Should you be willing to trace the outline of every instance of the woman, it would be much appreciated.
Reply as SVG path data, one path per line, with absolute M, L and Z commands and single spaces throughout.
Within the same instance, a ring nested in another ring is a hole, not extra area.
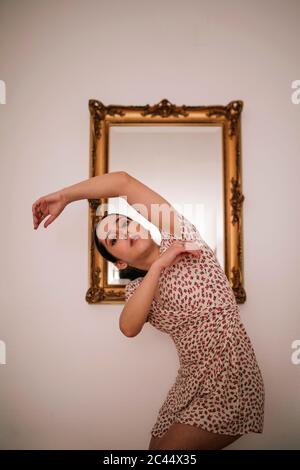
M 143 215 L 160 229 L 162 237 L 160 246 L 156 244 L 144 227 L 119 214 L 110 214 L 102 219 L 94 231 L 96 248 L 122 272 L 128 270 L 131 280 L 125 287 L 126 302 L 120 316 L 119 325 L 122 332 L 129 337 L 136 336 L 147 321 L 157 329 L 169 334 L 174 341 L 179 355 L 180 365 L 177 376 L 160 409 L 155 423 L 151 431 L 149 450 L 160 449 L 222 449 L 249 432 L 262 433 L 264 416 L 264 386 L 262 377 L 251 342 L 241 321 L 235 297 L 225 274 L 212 250 L 201 237 L 196 227 L 161 196 L 133 177 L 124 172 L 114 172 L 89 179 L 38 199 L 32 207 L 35 230 L 46 216 L 50 215 L 43 226 L 48 226 L 61 212 L 68 203 L 85 198 L 90 199 L 105 198 L 117 196 L 124 197 L 130 205 L 143 204 L 146 211 Z M 168 220 L 165 224 L 148 216 L 154 207 L 168 208 Z

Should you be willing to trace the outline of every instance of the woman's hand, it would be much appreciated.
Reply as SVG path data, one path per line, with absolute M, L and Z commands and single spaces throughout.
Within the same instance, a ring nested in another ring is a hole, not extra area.
M 53 222 L 63 210 L 67 204 L 67 200 L 63 191 L 56 191 L 58 192 L 51 193 L 40 198 L 35 201 L 32 206 L 33 221 L 34 229 L 37 229 L 39 225 L 46 216 L 50 215 L 50 217 L 46 220 L 44 224 L 44 229 Z
M 200 246 L 198 243 L 191 241 L 186 241 L 176 241 L 162 253 L 158 259 L 154 263 L 162 269 L 171 266 L 176 263 L 181 259 L 187 254 L 190 253 L 198 257 L 201 257 L 201 253 Z

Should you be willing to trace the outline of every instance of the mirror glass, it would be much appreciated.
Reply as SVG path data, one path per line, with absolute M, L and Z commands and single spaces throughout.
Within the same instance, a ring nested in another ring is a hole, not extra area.
M 180 125 L 165 124 L 155 125 L 133 124 L 111 125 L 109 131 L 109 172 L 123 170 L 130 174 L 158 193 L 163 197 L 196 226 L 205 242 L 213 249 L 220 264 L 224 270 L 225 241 L 224 210 L 223 156 L 222 133 L 223 129 L 221 125 L 202 125 L 198 124 Z M 155 241 L 160 244 L 161 237 L 158 228 L 152 224 L 134 209 L 122 198 L 108 198 L 108 213 L 119 213 L 127 215 L 141 224 L 150 231 Z M 108 262 L 107 284 L 125 284 L 130 280 L 120 279 L 118 270 L 112 263 Z

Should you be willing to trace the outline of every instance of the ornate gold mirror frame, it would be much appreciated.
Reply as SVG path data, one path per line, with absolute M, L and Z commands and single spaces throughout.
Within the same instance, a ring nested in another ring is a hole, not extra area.
M 232 101 L 226 106 L 217 105 L 211 106 L 177 106 L 164 99 L 155 105 L 135 106 L 112 105 L 106 106 L 102 102 L 91 99 L 89 103 L 90 119 L 90 159 L 89 178 L 109 172 L 108 157 L 109 128 L 112 124 L 160 124 L 165 123 L 182 124 L 216 125 L 222 127 L 223 150 L 223 170 L 225 241 L 225 271 L 238 303 L 244 303 L 246 299 L 243 270 L 243 220 L 242 205 L 244 198 L 242 191 L 241 142 L 241 114 L 243 107 L 243 100 Z M 89 200 L 89 286 L 86 296 L 87 303 L 124 303 L 125 299 L 124 286 L 107 284 L 107 262 L 98 252 L 94 245 L 93 234 L 93 229 L 102 216 L 97 215 L 99 205 L 108 203 L 108 199 Z

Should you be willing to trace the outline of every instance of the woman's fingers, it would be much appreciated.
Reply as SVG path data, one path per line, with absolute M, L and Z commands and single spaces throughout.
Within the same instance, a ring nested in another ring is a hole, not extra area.
M 174 246 L 176 246 L 188 249 L 198 249 L 202 246 L 201 245 L 199 242 L 191 240 L 183 240 L 179 241 L 179 240 L 173 243 Z
M 41 218 L 39 206 L 36 204 L 34 204 L 32 208 L 33 216 L 34 228 L 37 228 L 40 222 L 40 216 Z
M 37 202 L 33 204 L 32 211 L 33 215 L 36 219 L 40 217 L 42 212 L 40 206 L 40 204 L 37 200 Z
M 34 228 L 37 228 L 43 219 L 44 219 L 45 215 L 41 216 L 38 217 L 34 216 Z
M 37 205 L 39 201 L 40 200 L 37 200 L 33 203 L 32 208 L 32 213 L 35 214 L 35 210 Z
M 194 249 L 192 250 L 186 250 L 187 252 L 193 255 L 197 256 L 201 256 L 202 253 L 201 250 L 197 249 L 199 250 L 194 250 Z
M 53 222 L 55 220 L 56 216 L 53 216 L 53 215 L 49 217 L 44 224 L 44 228 L 48 228 L 46 227 Z
M 199 250 L 201 245 L 199 245 L 201 244 L 195 241 L 187 241 L 185 242 L 184 243 L 186 248 L 192 250 Z
M 40 211 L 40 205 L 42 200 L 40 197 L 39 199 L 35 201 L 32 207 L 32 211 L 35 215 L 39 209 Z
M 35 230 L 36 229 L 44 218 L 49 214 L 49 209 L 47 201 L 44 197 L 42 197 L 35 201 L 33 205 L 32 204 L 33 221 Z
M 186 248 L 184 249 L 184 253 L 191 254 L 197 257 L 200 257 L 202 255 L 202 251 L 198 248 L 197 249 L 195 248 L 190 249 Z
M 185 250 L 181 252 L 176 256 L 174 261 L 173 264 L 176 263 L 185 257 L 186 255 L 191 254 L 199 258 L 202 256 L 202 252 L 199 250 L 189 250 L 185 249 Z
M 41 216 L 41 212 L 38 206 L 35 209 L 35 211 L 33 216 L 36 223 L 39 223 Z
M 178 251 L 178 254 L 182 253 L 182 254 L 186 253 L 190 254 L 189 253 L 199 257 L 201 256 L 202 252 L 200 248 L 201 246 L 198 242 L 192 241 L 186 241 L 182 240 L 184 241 L 177 241 L 173 244 L 176 251 Z
M 196 256 L 201 256 L 202 252 L 200 248 L 202 246 L 197 242 L 192 241 L 190 242 L 185 242 L 185 250 L 190 253 Z

